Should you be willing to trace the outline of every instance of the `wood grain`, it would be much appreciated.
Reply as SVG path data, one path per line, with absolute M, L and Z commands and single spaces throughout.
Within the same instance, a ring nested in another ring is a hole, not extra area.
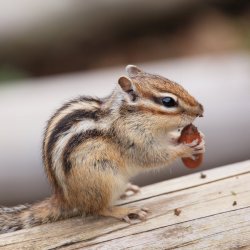
M 206 171 L 206 179 L 201 179 L 199 173 L 155 184 L 143 188 L 141 194 L 119 202 L 119 205 L 134 206 L 147 206 L 151 211 L 148 220 L 144 222 L 135 221 L 132 225 L 109 218 L 75 218 L 20 231 L 0 235 L 0 249 L 124 249 L 130 248 L 135 249 L 223 249 L 250 248 L 250 161 L 243 162 Z M 181 213 L 178 217 L 173 213 L 176 208 L 181 209 Z M 233 201 L 237 201 L 237 205 L 233 206 Z

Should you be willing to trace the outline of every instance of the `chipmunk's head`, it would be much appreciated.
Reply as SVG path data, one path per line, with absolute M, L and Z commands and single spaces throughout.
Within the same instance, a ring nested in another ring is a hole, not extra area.
M 126 69 L 129 77 L 123 76 L 119 78 L 118 82 L 125 97 L 124 100 L 124 104 L 129 112 L 137 114 L 139 119 L 145 119 L 148 125 L 155 126 L 156 129 L 163 129 L 170 130 L 185 126 L 193 122 L 196 117 L 203 117 L 203 106 L 181 86 L 178 84 L 163 77 L 156 75 L 146 73 L 134 65 L 128 65 Z

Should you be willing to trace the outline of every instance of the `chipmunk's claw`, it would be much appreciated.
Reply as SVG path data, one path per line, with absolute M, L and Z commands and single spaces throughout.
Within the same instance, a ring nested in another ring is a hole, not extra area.
M 145 221 L 147 219 L 148 213 L 151 211 L 147 208 L 131 208 L 130 210 L 129 208 L 128 214 L 124 217 L 123 218 L 124 221 L 131 224 L 131 220 L 129 219 L 138 219 L 142 221 Z
M 117 207 L 107 208 L 101 211 L 100 214 L 100 215 L 108 217 L 113 217 L 131 224 L 133 222 L 130 220 L 137 219 L 143 221 L 145 221 L 147 218 L 149 212 L 150 214 L 150 210 L 147 208 L 129 207 L 125 207 L 119 206 Z

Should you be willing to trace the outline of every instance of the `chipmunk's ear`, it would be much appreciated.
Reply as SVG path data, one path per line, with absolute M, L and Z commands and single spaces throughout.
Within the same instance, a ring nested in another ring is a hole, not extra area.
M 133 84 L 131 79 L 125 76 L 121 76 L 118 81 L 118 83 L 124 92 L 128 92 L 126 93 L 133 91 Z
M 118 81 L 118 83 L 123 91 L 127 93 L 131 101 L 134 102 L 137 100 L 138 95 L 136 94 L 134 85 L 131 79 L 125 76 L 121 76 Z
M 137 75 L 138 75 L 138 74 L 143 72 L 141 69 L 134 65 L 127 65 L 126 68 L 127 74 L 128 72 L 129 77 L 133 77 Z

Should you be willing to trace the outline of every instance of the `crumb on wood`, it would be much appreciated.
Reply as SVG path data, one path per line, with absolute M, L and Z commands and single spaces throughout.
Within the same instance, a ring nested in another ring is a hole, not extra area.
M 237 195 L 236 192 L 232 191 L 231 190 L 231 194 L 235 196 Z
M 234 201 L 233 204 L 233 206 L 236 206 L 237 205 L 237 201 Z
M 179 216 L 181 212 L 181 209 L 177 208 L 174 210 L 174 214 L 177 216 Z
M 206 174 L 202 173 L 201 172 L 200 177 L 201 179 L 205 179 L 206 178 Z

